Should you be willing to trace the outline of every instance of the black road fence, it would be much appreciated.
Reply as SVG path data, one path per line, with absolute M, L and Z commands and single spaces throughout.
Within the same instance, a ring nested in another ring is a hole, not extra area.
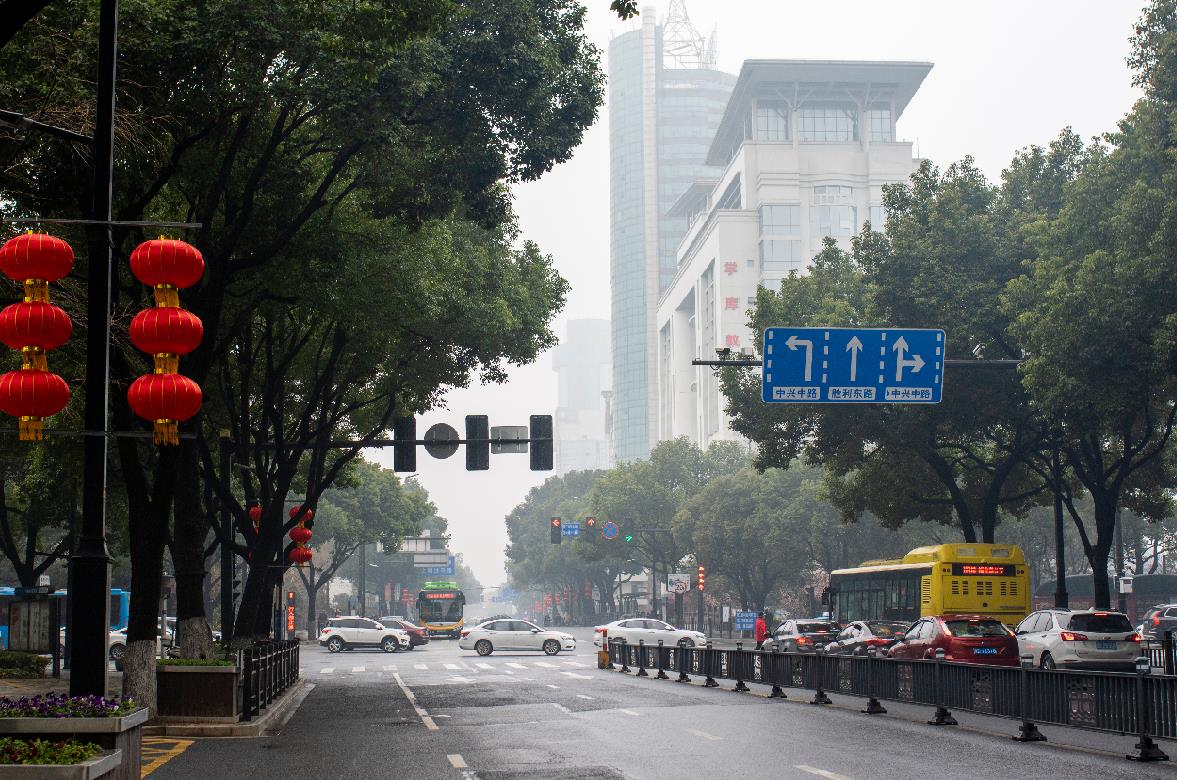
M 258 642 L 241 650 L 239 663 L 241 686 L 241 721 L 248 722 L 299 679 L 299 640 L 269 640 Z
M 831 704 L 828 693 L 867 698 L 864 714 L 885 714 L 884 700 L 935 707 L 930 725 L 957 725 L 951 710 L 967 711 L 1021 721 L 1015 740 L 1045 741 L 1036 724 L 1050 724 L 1139 737 L 1135 752 L 1126 757 L 1143 761 L 1168 760 L 1153 738 L 1177 740 L 1177 676 L 1153 673 L 1147 660 L 1138 660 L 1136 673 L 1042 670 L 1031 666 L 1003 667 L 934 660 L 908 661 L 875 656 L 865 657 L 801 653 L 703 647 L 683 648 L 673 645 L 628 644 L 623 640 L 609 639 L 609 667 L 642 676 L 686 682 L 701 676 L 708 687 L 719 687 L 718 679 L 736 681 L 731 691 L 748 691 L 747 682 L 771 686 L 771 698 L 787 698 L 784 688 L 813 690 L 812 704 Z

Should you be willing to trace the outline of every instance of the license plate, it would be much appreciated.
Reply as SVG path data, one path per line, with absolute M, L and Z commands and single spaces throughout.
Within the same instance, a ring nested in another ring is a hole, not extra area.
M 1101 650 L 1116 650 L 1119 644 L 1115 641 L 1108 641 L 1096 641 L 1096 649 Z
M 997 648 L 973 648 L 973 655 L 996 655 L 998 652 Z

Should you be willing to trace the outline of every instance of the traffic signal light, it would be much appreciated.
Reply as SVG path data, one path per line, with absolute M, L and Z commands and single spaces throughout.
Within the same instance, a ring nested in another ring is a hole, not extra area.
M 591 544 L 596 544 L 598 540 L 597 537 L 597 522 L 595 517 L 589 517 L 585 519 L 586 531 L 581 537 L 587 542 Z
M 529 438 L 530 469 L 534 471 L 553 469 L 553 421 L 551 415 L 530 415 Z
M 560 517 L 552 517 L 550 523 L 551 544 L 560 544 L 562 540 L 562 522 Z
M 394 438 L 394 472 L 416 472 L 416 423 L 414 417 L 396 417 L 393 424 Z
M 488 415 L 466 415 L 465 420 L 467 442 L 465 446 L 467 470 L 489 470 L 490 438 Z M 474 443 L 470 440 L 482 440 Z
M 697 569 L 697 589 L 701 592 L 705 590 L 705 566 L 699 565 Z
M 624 531 L 622 537 L 624 542 L 629 543 L 634 542 L 636 538 L 636 534 L 632 531 Z

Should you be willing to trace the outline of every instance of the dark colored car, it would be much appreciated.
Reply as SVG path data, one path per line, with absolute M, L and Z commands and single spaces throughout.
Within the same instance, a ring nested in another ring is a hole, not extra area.
M 1161 604 L 1152 607 L 1145 613 L 1142 623 L 1143 637 L 1154 642 L 1162 639 L 1166 630 L 1171 631 L 1177 636 L 1177 604 Z
M 1016 666 L 1020 663 L 1016 635 L 997 619 L 988 616 L 951 614 L 922 618 L 910 627 L 901 640 L 888 648 L 888 655 L 893 658 L 911 660 L 935 659 L 938 648 L 945 650 L 945 660 L 990 665 Z
M 429 638 L 426 629 L 416 625 L 404 619 L 390 616 L 379 618 L 379 622 L 387 627 L 396 628 L 400 628 L 408 633 L 410 640 L 409 650 L 415 649 L 416 646 L 428 644 Z
M 910 625 L 906 622 L 867 620 L 869 621 L 853 621 L 844 628 L 833 643 L 826 646 L 826 653 L 863 656 L 868 655 L 872 646 L 880 654 L 903 637 Z
M 772 636 L 777 645 L 777 649 L 782 652 L 821 652 L 829 644 L 836 640 L 842 626 L 836 622 L 812 620 L 787 620 L 775 629 Z

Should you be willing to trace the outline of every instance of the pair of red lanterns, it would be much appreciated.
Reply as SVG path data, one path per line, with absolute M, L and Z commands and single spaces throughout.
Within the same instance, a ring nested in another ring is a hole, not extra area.
M 49 283 L 65 278 L 72 268 L 75 254 L 65 241 L 45 234 L 29 233 L 11 239 L 0 248 L 0 271 L 24 287 L 24 300 L 0 310 L 0 341 L 22 353 L 22 368 L 0 376 L 0 411 L 18 418 L 20 440 L 41 440 L 44 419 L 60 412 L 69 402 L 70 390 L 64 379 L 48 370 L 46 353 L 64 345 L 73 331 L 67 313 L 49 302 Z M 178 290 L 194 285 L 204 273 L 203 258 L 195 248 L 183 242 L 162 238 L 142 243 L 131 255 L 131 270 L 140 281 L 154 287 L 156 306 L 135 316 L 129 331 L 134 346 L 155 357 L 155 373 L 137 378 L 128 392 L 128 402 L 136 415 L 152 421 L 156 444 L 178 444 L 178 422 L 191 418 L 201 408 L 202 396 L 198 384 L 177 373 L 179 357 L 195 349 L 203 338 L 201 320 L 179 306 Z
M 313 519 L 313 510 L 299 506 L 290 508 L 289 515 L 291 519 L 299 518 L 299 523 L 288 534 L 294 545 L 290 552 L 289 557 L 290 562 L 301 567 L 312 560 L 313 552 L 308 546 L 314 533 L 306 524 Z M 260 506 L 255 505 L 248 508 L 248 513 L 256 535 L 260 528 L 260 522 L 263 512 Z M 252 557 L 250 552 L 247 557 Z

